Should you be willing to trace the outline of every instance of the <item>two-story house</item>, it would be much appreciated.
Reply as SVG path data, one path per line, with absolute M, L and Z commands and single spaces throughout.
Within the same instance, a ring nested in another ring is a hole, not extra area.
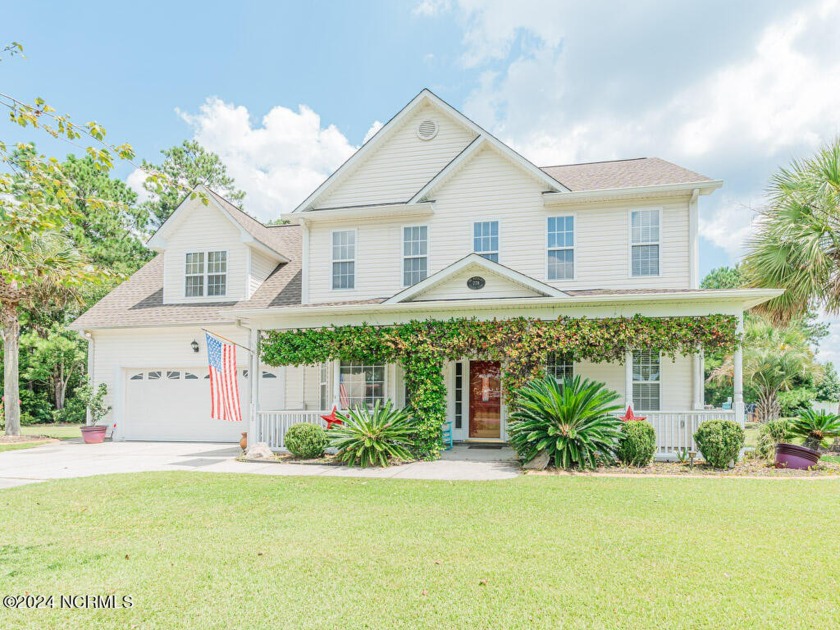
M 251 440 L 281 445 L 284 428 L 295 422 L 316 422 L 332 408 L 389 399 L 405 403 L 401 366 L 333 362 L 309 367 L 267 367 L 245 350 L 239 353 L 244 425 L 210 420 L 203 328 L 256 349 L 261 331 L 364 323 L 380 325 L 423 319 L 474 317 L 478 319 L 647 316 L 735 314 L 778 295 L 774 290 L 699 290 L 698 203 L 722 183 L 655 157 L 539 168 L 425 89 L 294 210 L 288 226 L 264 227 L 209 190 L 204 200 L 188 198 L 148 242 L 159 255 L 74 323 L 90 340 L 90 374 L 109 387 L 116 438 L 231 441 L 247 430 Z M 628 350 L 623 362 L 590 362 L 556 352 L 546 369 L 558 377 L 577 374 L 604 382 L 656 425 L 662 454 L 686 443 L 699 422 L 707 416 L 744 418 L 738 352 L 732 410 L 705 410 L 702 353 L 668 359 L 651 347 Z M 499 362 L 466 359 L 445 365 L 449 416 L 455 440 L 505 440 L 506 418 Z

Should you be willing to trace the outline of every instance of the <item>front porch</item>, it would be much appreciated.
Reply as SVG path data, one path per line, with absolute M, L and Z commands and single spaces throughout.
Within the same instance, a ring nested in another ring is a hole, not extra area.
M 630 351 L 623 362 L 595 363 L 591 361 L 575 361 L 554 357 L 545 369 L 559 378 L 575 375 L 599 381 L 619 394 L 622 407 L 632 406 L 637 415 L 645 416 L 655 429 L 657 437 L 657 459 L 674 459 L 684 450 L 698 450 L 692 438 L 701 422 L 711 419 L 732 419 L 743 423 L 743 414 L 739 417 L 735 411 L 743 405 L 734 405 L 735 409 L 711 409 L 704 406 L 703 360 L 700 354 L 671 358 Z M 353 405 L 389 400 L 401 408 L 409 403 L 403 367 L 396 364 L 369 364 L 335 360 L 314 366 L 287 366 L 280 369 L 280 378 L 272 381 L 270 386 L 284 389 L 279 397 L 286 409 L 255 409 L 249 434 L 277 451 L 285 448 L 283 438 L 289 427 L 300 422 L 327 426 L 321 416 L 329 414 L 334 406 L 341 410 Z M 508 414 L 500 362 L 465 359 L 445 362 L 442 370 L 446 393 L 445 427 L 451 431 L 455 444 L 482 444 L 505 443 L 507 439 Z M 658 409 L 645 409 L 646 402 Z

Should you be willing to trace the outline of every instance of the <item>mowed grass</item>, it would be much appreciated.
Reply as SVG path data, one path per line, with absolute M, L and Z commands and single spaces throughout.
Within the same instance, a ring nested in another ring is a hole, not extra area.
M 186 473 L 122 475 L 57 481 L 0 491 L 0 589 L 4 594 L 113 594 L 133 597 L 133 609 L 0 611 L 0 627 L 323 628 L 520 628 L 619 627 L 627 628 L 832 627 L 840 616 L 840 535 L 840 481 L 828 480 L 690 479 L 529 476 L 502 482 L 440 482 Z
M 0 452 L 18 450 L 26 449 L 35 447 L 43 444 L 46 442 L 24 442 L 20 443 L 0 443 Z
M 83 425 L 75 424 L 37 424 L 35 425 L 27 425 L 21 427 L 21 435 L 43 436 L 58 439 L 62 439 L 81 438 L 80 427 Z

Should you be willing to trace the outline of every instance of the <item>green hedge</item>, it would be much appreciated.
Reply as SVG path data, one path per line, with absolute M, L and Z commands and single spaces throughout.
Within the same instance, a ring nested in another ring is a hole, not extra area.
M 284 439 L 285 446 L 291 454 L 298 458 L 307 459 L 312 459 L 322 457 L 328 441 L 325 430 L 320 426 L 307 423 L 299 423 L 291 426 L 285 434 Z
M 628 421 L 623 423 L 619 445 L 616 454 L 619 461 L 625 465 L 643 467 L 649 465 L 653 460 L 656 449 L 656 434 L 652 425 L 645 421 Z
M 709 464 L 716 468 L 727 468 L 730 462 L 738 462 L 740 451 L 744 445 L 745 439 L 744 429 L 736 422 L 731 420 L 710 420 L 700 424 L 694 438 L 703 457 Z

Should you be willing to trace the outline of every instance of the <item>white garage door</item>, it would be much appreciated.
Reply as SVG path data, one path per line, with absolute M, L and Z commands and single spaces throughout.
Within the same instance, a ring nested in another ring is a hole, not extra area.
M 161 369 L 128 370 L 126 376 L 126 416 L 123 429 L 125 437 L 130 440 L 238 442 L 243 432 L 248 430 L 247 414 L 249 399 L 249 390 L 246 370 L 239 369 L 239 380 L 243 422 L 229 422 L 210 418 L 210 393 L 208 369 L 182 368 Z

